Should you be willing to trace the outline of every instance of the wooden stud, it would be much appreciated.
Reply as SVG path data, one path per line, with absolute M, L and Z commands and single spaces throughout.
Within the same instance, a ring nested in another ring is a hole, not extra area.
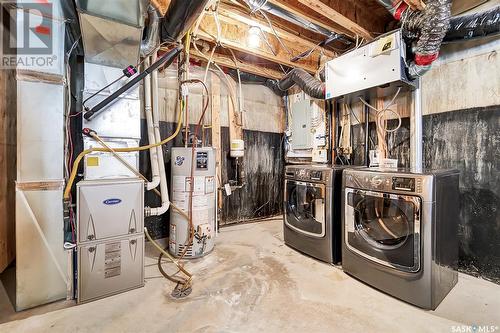
M 220 99 L 220 80 L 218 76 L 212 74 L 210 77 L 211 99 L 211 128 L 212 146 L 215 150 L 216 158 L 216 181 L 218 192 L 218 206 L 221 210 L 223 203 L 222 184 L 220 183 L 222 180 L 222 156 L 221 135 L 220 112 L 221 108 Z

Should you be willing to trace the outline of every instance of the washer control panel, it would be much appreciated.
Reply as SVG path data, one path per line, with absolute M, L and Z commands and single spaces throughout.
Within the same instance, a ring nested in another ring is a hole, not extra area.
M 325 182 L 329 180 L 329 172 L 324 170 L 319 170 L 304 168 L 294 168 L 292 169 L 290 168 L 286 170 L 285 175 L 287 179 L 292 179 L 304 181 L 309 182 Z

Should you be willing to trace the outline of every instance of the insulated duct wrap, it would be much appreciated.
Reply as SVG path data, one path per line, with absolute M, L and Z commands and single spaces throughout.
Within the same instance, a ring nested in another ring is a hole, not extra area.
M 277 84 L 277 88 L 281 91 L 286 91 L 292 87 L 296 84 L 309 96 L 318 99 L 325 99 L 325 84 L 304 70 L 300 68 L 295 68 L 283 77 Z
M 172 0 L 169 6 L 169 8 L 161 25 L 161 37 L 162 41 L 169 41 L 174 42 L 183 37 L 187 31 L 194 23 L 210 0 L 193 0 L 189 1 L 181 0 Z
M 450 28 L 444 39 L 443 43 L 460 42 L 472 39 L 480 38 L 500 34 L 500 6 L 496 6 L 487 11 L 467 15 L 463 15 L 451 18 Z
M 159 44 L 159 28 L 160 18 L 158 13 L 156 9 L 151 5 L 150 5 L 148 9 L 148 16 L 149 20 L 148 24 L 146 37 L 142 41 L 140 48 L 141 57 L 145 57 L 152 53 L 156 48 Z
M 391 0 L 378 0 L 396 19 L 401 21 L 404 37 L 416 40 L 413 50 L 415 54 L 414 62 L 409 64 L 409 75 L 413 78 L 420 77 L 430 69 L 432 62 L 438 58 L 440 48 L 443 40 L 450 26 L 451 8 L 451 0 L 431 0 L 427 1 L 425 10 L 421 11 L 412 11 L 404 1 L 394 2 Z

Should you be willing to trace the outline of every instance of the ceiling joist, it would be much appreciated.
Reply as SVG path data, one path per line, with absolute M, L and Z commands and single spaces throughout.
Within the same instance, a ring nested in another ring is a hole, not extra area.
M 353 33 L 367 40 L 372 40 L 373 38 L 372 34 L 366 29 L 357 23 L 347 17 L 343 15 L 338 11 L 322 2 L 318 0 L 298 0 L 301 4 L 307 7 L 317 13 L 323 16 L 327 17 L 332 21 L 347 29 Z
M 291 61 L 292 58 L 304 52 L 316 47 L 316 44 L 308 40 L 299 37 L 277 27 L 274 28 L 284 47 L 280 43 L 269 26 L 238 12 L 228 10 L 221 8 L 218 16 L 220 25 L 218 30 L 217 24 L 213 15 L 206 14 L 200 22 L 199 29 L 194 31 L 195 37 L 211 43 L 217 43 L 218 31 L 220 31 L 220 38 L 219 43 L 236 51 L 254 55 L 262 59 L 279 64 L 291 67 L 300 67 L 311 73 L 315 73 L 319 66 L 321 57 L 319 49 L 330 59 L 336 55 L 332 52 L 318 48 L 307 57 L 296 62 Z M 261 45 L 258 47 L 252 47 L 248 44 L 250 27 L 256 26 L 261 29 Z

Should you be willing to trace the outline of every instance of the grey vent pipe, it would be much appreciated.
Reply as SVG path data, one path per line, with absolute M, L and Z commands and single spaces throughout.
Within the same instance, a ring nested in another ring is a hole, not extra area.
M 152 53 L 159 45 L 159 28 L 160 18 L 158 13 L 156 9 L 151 5 L 148 8 L 148 16 L 149 20 L 147 28 L 147 32 L 146 36 L 143 40 L 140 47 L 140 53 L 141 57 L 146 57 Z
M 188 1 L 184 0 L 172 0 L 169 6 L 169 8 L 161 24 L 161 41 L 167 41 L 174 42 L 183 37 L 187 31 L 194 23 L 210 0 L 192 0 Z

